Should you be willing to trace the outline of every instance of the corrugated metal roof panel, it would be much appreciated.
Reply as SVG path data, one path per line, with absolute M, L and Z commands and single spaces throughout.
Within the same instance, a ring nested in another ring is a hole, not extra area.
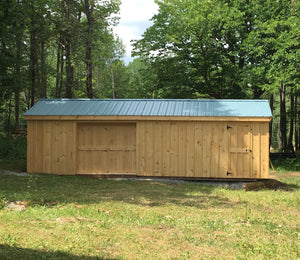
M 171 110 L 169 109 L 171 108 L 169 108 L 171 103 L 169 102 L 163 102 L 162 105 L 161 110 L 162 108 L 162 113 L 161 114 L 162 116 L 166 116 L 166 112 Z
M 267 100 L 193 100 L 189 99 L 185 100 L 167 99 L 42 99 L 29 110 L 24 115 L 37 115 L 41 116 L 54 115 L 101 115 L 105 116 L 112 115 L 135 116 L 213 116 L 224 117 L 228 116 L 241 117 L 271 117 L 271 111 Z

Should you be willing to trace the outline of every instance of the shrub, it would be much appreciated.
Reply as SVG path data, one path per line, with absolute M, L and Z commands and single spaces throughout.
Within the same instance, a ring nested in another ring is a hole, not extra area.
M 26 137 L 19 137 L 15 139 L 13 138 L 8 139 L 6 138 L 0 137 L 0 158 L 6 159 L 19 160 L 26 160 L 27 150 L 27 141 Z

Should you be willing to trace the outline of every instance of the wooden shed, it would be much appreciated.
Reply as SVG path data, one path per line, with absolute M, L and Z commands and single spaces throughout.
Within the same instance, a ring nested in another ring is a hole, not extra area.
M 33 173 L 43 173 L 67 175 L 81 174 L 111 176 L 128 175 L 135 176 L 202 179 L 260 179 L 269 177 L 269 122 L 271 118 L 271 111 L 267 100 L 166 100 L 116 99 L 112 100 L 104 99 L 45 99 L 40 101 L 25 114 L 28 126 L 27 171 Z

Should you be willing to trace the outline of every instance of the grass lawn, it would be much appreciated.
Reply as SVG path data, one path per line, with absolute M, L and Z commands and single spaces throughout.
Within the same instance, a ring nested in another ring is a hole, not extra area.
M 72 176 L 31 175 L 26 177 L 4 175 L 0 169 L 0 259 L 300 259 L 300 178 L 291 173 L 280 173 L 276 174 L 280 180 L 292 186 L 294 191 L 255 191 L 248 192 L 213 186 L 208 186 L 197 183 L 163 183 L 140 181 L 103 180 Z M 9 201 L 21 201 L 27 208 L 22 211 L 14 211 L 2 208 Z

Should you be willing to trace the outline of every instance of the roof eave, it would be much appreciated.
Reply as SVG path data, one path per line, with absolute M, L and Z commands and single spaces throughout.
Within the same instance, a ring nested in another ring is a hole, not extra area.
M 232 116 L 174 116 L 145 116 L 115 115 L 57 115 L 26 115 L 23 117 L 27 120 L 60 120 L 64 121 L 64 120 L 68 121 L 72 120 L 77 121 L 149 121 L 153 120 L 164 121 L 241 121 L 245 122 L 246 121 L 250 121 L 269 122 L 273 117 L 266 117 Z

